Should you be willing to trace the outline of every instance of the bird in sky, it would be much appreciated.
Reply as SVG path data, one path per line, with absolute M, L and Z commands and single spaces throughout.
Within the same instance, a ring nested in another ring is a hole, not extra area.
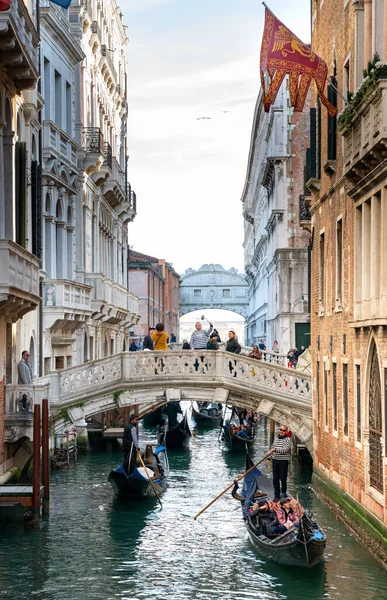
M 202 116 L 204 117 L 200 117 L 195 120 L 211 120 L 211 117 Z

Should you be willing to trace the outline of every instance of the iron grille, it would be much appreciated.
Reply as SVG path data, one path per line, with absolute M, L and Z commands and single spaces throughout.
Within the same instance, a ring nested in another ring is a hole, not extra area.
M 91 26 L 91 30 L 93 34 L 98 34 L 99 37 L 101 37 L 100 34 L 100 28 L 97 21 L 92 21 Z
M 382 416 L 381 393 L 381 387 L 379 365 L 378 355 L 376 345 L 374 342 L 372 353 L 369 388 L 369 448 L 370 452 L 369 456 L 370 462 L 369 468 L 370 472 L 370 485 L 379 491 L 383 493 L 383 462 L 381 441 L 382 437 Z
M 101 55 L 104 57 L 108 56 L 107 55 L 107 46 L 105 45 L 101 45 Z
M 109 143 L 105 142 L 103 145 L 103 150 L 104 160 L 103 165 L 108 166 L 111 170 L 112 166 L 112 149 Z
M 103 138 L 102 133 L 100 129 L 96 127 L 84 127 L 82 130 L 82 145 L 83 149 L 87 152 L 94 153 L 103 154 Z
M 309 208 L 309 204 L 307 200 L 305 195 L 300 195 L 299 198 L 299 214 L 300 222 L 305 221 L 311 221 L 311 214 Z

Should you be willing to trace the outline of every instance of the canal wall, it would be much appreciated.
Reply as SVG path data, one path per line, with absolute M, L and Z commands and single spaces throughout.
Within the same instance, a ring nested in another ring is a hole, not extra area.
M 333 511 L 336 515 L 356 536 L 382 565 L 387 569 L 387 527 L 363 506 L 325 475 L 318 467 L 314 466 L 312 482 L 314 490 L 317 494 Z

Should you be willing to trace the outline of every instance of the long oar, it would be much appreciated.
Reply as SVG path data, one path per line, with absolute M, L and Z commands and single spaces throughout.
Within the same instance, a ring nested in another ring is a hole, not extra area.
M 219 494 L 208 504 L 198 513 L 193 518 L 194 520 L 205 511 L 216 501 L 230 489 L 235 485 L 235 482 L 239 482 L 241 480 L 249 473 L 271 455 L 271 453 L 269 453 L 266 455 L 260 460 L 256 463 L 250 468 L 242 475 L 238 478 Z
M 150 476 L 143 460 L 139 451 L 137 451 L 142 467 L 144 468 L 149 481 L 157 498 L 159 503 L 162 509 L 163 507 L 161 500 L 159 496 L 152 480 Z

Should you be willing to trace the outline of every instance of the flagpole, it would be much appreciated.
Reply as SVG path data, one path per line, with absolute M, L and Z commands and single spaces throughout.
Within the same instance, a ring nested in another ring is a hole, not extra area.
M 328 80 L 328 85 L 330 85 L 342 99 L 344 102 L 346 106 L 350 106 L 350 104 L 341 93 L 338 89 L 332 82 Z M 354 109 L 352 107 L 353 112 L 358 116 L 360 116 L 358 112 Z

